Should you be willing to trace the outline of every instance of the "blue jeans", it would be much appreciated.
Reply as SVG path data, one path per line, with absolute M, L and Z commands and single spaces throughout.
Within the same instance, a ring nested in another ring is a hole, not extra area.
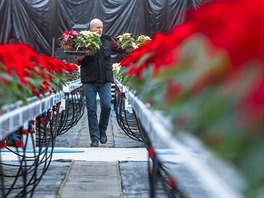
M 88 123 L 90 135 L 91 140 L 95 139 L 99 140 L 100 138 L 100 131 L 104 133 L 107 129 L 108 124 L 111 110 L 111 102 L 112 98 L 111 93 L 111 82 L 108 82 L 104 83 L 83 83 L 84 95 L 85 93 L 86 100 L 86 104 L 88 116 Z M 96 98 L 97 96 L 97 92 L 100 98 L 100 102 L 101 110 L 99 122 L 98 123 L 97 112 L 97 102 Z

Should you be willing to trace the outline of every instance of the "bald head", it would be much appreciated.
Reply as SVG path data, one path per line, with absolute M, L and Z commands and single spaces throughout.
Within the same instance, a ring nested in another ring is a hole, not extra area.
M 97 19 L 93 19 L 92 21 L 91 19 L 90 26 L 90 31 L 98 33 L 101 37 L 102 36 L 103 30 L 103 24 L 101 20 Z

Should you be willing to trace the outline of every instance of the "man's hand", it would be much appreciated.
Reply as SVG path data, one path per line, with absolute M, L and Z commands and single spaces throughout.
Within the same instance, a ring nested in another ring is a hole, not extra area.
M 80 65 L 82 63 L 82 59 L 83 59 L 85 55 L 77 55 L 76 57 L 75 55 L 74 63 L 78 65 Z

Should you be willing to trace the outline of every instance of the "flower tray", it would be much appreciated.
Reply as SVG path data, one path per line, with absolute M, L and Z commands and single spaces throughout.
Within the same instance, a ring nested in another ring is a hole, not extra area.
M 91 56 L 95 55 L 96 52 L 94 51 L 70 51 L 64 50 L 65 54 L 68 55 L 84 55 Z

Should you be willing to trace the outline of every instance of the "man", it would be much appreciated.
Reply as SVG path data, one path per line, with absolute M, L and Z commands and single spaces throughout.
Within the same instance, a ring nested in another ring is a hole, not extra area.
M 86 99 L 86 105 L 88 113 L 88 119 L 89 129 L 91 141 L 91 147 L 99 147 L 99 142 L 104 145 L 107 141 L 106 132 L 109 120 L 111 109 L 111 102 L 112 98 L 111 93 L 111 85 L 114 80 L 113 75 L 111 59 L 111 51 L 119 53 L 124 53 L 125 51 L 118 48 L 118 43 L 113 39 L 109 36 L 103 34 L 103 23 L 98 19 L 93 19 L 90 23 L 90 31 L 95 32 L 99 34 L 101 38 L 102 46 L 100 46 L 100 50 L 93 56 L 77 56 L 75 60 L 76 64 L 81 64 L 81 80 L 83 87 Z M 97 117 L 97 99 L 96 101 L 97 92 L 100 98 L 100 102 L 101 110 L 99 123 Z

